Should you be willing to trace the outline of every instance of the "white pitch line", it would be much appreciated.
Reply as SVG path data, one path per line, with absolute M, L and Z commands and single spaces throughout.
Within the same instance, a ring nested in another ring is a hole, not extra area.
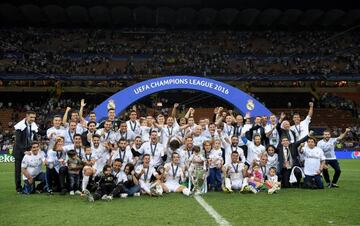
M 210 216 L 214 218 L 217 223 L 222 226 L 231 226 L 231 224 L 217 212 L 216 211 L 213 207 L 208 204 L 201 196 L 197 195 L 194 196 L 197 202 L 207 211 Z

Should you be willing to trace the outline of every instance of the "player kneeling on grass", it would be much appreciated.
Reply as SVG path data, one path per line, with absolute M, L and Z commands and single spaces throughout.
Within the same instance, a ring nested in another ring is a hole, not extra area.
M 305 178 L 304 180 L 305 188 L 322 189 L 323 189 L 323 185 L 321 173 L 325 165 L 325 159 L 326 159 L 322 150 L 318 147 L 316 147 L 316 143 L 315 138 L 310 137 L 307 142 L 307 146 L 306 146 L 302 149 L 301 150 L 305 156 L 304 169 Z
M 240 190 L 242 187 L 243 178 L 246 176 L 247 167 L 248 166 L 243 163 L 239 161 L 239 154 L 236 150 L 231 153 L 231 163 L 226 164 L 223 169 L 224 178 L 224 185 L 223 190 L 226 192 L 231 192 L 234 190 Z
M 182 185 L 179 184 L 180 181 L 185 181 L 184 170 L 179 164 L 180 160 L 180 157 L 178 153 L 174 152 L 172 155 L 171 159 L 171 163 L 166 163 L 164 167 L 164 173 L 165 183 L 163 183 L 163 188 L 164 192 L 168 193 L 171 192 L 181 192 L 185 195 L 188 196 L 191 194 L 190 190 L 186 187 Z
M 206 176 L 206 166 L 207 160 L 201 155 L 199 146 L 194 146 L 192 149 L 193 153 L 187 161 L 188 161 L 189 167 L 189 173 L 191 180 L 192 185 L 193 183 L 193 189 L 192 191 L 196 194 L 201 194 L 204 189 L 205 184 L 204 184 Z
M 35 181 L 40 181 L 40 183 L 36 188 L 36 190 L 40 192 L 44 190 L 45 189 L 47 189 L 45 181 L 45 175 L 46 174 L 41 171 L 42 163 L 43 165 L 45 159 L 44 154 L 40 151 L 39 150 L 39 143 L 35 142 L 33 142 L 30 148 L 30 153 L 26 154 L 23 159 L 21 165 L 23 175 L 24 185 L 23 194 L 30 194 L 35 192 Z
M 150 196 L 155 196 L 162 195 L 162 191 L 161 184 L 157 179 L 155 182 L 151 183 L 152 177 L 156 177 L 155 178 L 159 177 L 159 175 L 155 169 L 154 167 L 150 166 L 150 155 L 148 154 L 144 154 L 143 159 L 143 164 L 138 166 L 135 171 L 138 179 L 142 194 L 146 194 Z
M 266 186 L 268 189 L 268 194 L 271 194 L 279 190 L 280 190 L 281 184 L 282 183 L 278 181 L 278 176 L 276 174 L 276 167 L 270 167 L 269 171 L 269 175 L 267 176 L 267 180 L 265 182 Z
M 96 176 L 94 180 L 96 185 L 96 189 L 93 195 L 88 191 L 90 190 L 84 190 L 84 192 L 87 196 L 88 197 L 88 201 L 92 202 L 95 200 L 103 199 L 104 200 L 110 200 L 113 198 L 108 198 L 108 195 L 114 190 L 116 181 L 116 177 L 112 174 L 112 170 L 110 165 L 105 165 L 103 168 L 102 172 L 98 175 Z
M 77 154 L 75 150 L 69 150 L 67 154 L 68 156 L 67 164 L 68 166 L 68 175 L 69 183 L 70 195 L 79 194 L 80 196 L 81 192 L 79 191 L 80 187 L 79 185 L 80 183 L 80 172 L 83 167 L 82 161 L 80 159 Z

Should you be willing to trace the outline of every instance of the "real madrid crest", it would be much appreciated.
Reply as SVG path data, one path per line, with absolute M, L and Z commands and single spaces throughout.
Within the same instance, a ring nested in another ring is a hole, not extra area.
M 255 106 L 253 100 L 251 99 L 250 99 L 247 101 L 246 108 L 251 111 L 253 110 Z

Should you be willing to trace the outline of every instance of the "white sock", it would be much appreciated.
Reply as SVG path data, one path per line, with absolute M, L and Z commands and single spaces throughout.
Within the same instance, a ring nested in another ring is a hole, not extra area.
M 86 188 L 88 184 L 89 180 L 89 176 L 87 176 L 83 175 L 82 184 L 82 190 L 83 192 Z
M 187 188 L 186 188 L 182 190 L 182 193 L 187 196 L 191 195 L 190 194 L 190 190 Z

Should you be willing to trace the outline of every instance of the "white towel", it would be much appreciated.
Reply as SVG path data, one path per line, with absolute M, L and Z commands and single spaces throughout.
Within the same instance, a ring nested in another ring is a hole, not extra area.
M 14 126 L 15 130 L 19 130 L 23 131 L 26 127 L 25 118 L 19 122 Z M 38 126 L 34 123 L 36 122 L 32 122 L 31 125 L 31 130 L 35 132 L 38 132 Z
M 295 176 L 294 172 L 295 168 L 297 168 L 301 171 L 302 177 L 303 179 L 305 176 L 305 175 L 303 171 L 300 167 L 296 166 L 295 165 L 292 169 L 291 174 L 289 180 L 290 183 L 295 183 L 297 182 L 297 178 Z

